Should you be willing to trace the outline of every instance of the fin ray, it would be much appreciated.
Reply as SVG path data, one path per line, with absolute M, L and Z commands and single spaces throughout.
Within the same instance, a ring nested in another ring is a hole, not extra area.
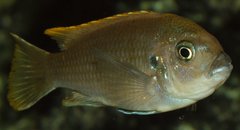
M 82 106 L 80 105 L 89 106 L 96 107 L 103 106 L 103 104 L 99 102 L 94 100 L 90 97 L 84 95 L 77 92 L 72 92 L 72 95 L 71 96 L 64 99 L 62 103 L 65 106 Z
M 139 15 L 140 14 L 152 13 L 154 12 L 141 11 L 137 11 L 135 12 L 131 12 L 127 13 L 119 14 L 101 19 L 100 20 L 96 20 L 86 23 L 81 24 L 79 25 L 67 27 L 56 27 L 45 30 L 45 32 L 44 33 L 49 36 L 53 39 L 57 41 L 59 45 L 59 47 L 63 50 L 64 50 L 66 49 L 74 43 L 70 41 L 73 39 L 71 38 L 77 35 L 79 37 L 83 36 L 90 32 L 92 32 L 97 29 L 102 28 L 109 25 L 110 24 L 114 24 L 125 19 L 121 19 L 121 18 L 129 16 L 132 16 L 127 18 L 131 18 Z
M 11 34 L 15 41 L 16 41 L 16 45 L 14 54 L 14 58 L 12 62 L 12 66 L 11 71 L 9 77 L 8 98 L 10 104 L 14 109 L 19 110 L 23 110 L 29 108 L 45 95 L 54 89 L 51 84 L 46 82 L 45 77 L 45 69 L 46 57 L 47 57 L 49 53 L 32 45 L 26 41 L 14 34 Z
M 152 78 L 136 68 L 132 65 L 127 63 L 124 63 L 118 60 L 118 58 L 111 56 L 106 53 L 105 53 L 100 50 L 96 50 L 96 57 L 98 57 L 99 61 L 97 68 L 102 72 L 102 76 L 106 81 L 103 85 L 109 86 L 105 95 L 106 99 L 110 99 L 114 102 L 112 102 L 113 106 L 119 106 L 132 110 L 138 110 L 137 106 L 145 106 L 141 104 L 144 102 L 150 102 L 154 95 L 152 95 L 149 91 L 149 85 L 153 88 L 152 86 L 153 80 Z

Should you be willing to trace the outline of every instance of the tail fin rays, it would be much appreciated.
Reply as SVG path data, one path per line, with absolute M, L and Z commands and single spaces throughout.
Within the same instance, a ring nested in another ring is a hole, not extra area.
M 8 99 L 10 103 L 11 106 L 17 110 L 24 110 L 32 106 L 33 105 L 44 96 L 54 89 L 52 84 L 47 81 L 46 78 L 46 69 L 47 57 L 49 53 L 32 45 L 26 41 L 14 34 L 11 34 L 15 40 L 16 42 L 16 46 L 14 54 L 14 58 L 12 62 L 12 67 L 9 78 L 9 84 Z

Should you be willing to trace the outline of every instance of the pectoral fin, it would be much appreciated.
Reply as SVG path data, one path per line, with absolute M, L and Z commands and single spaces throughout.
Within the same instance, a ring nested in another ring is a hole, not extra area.
M 118 57 L 114 57 L 105 53 L 100 50 L 95 51 L 97 52 L 96 56 L 98 57 L 99 63 L 97 63 L 97 69 L 102 72 L 102 77 L 105 81 L 104 84 L 107 88 L 107 92 L 104 96 L 112 101 L 112 105 L 117 107 L 119 106 L 126 109 L 133 110 L 137 110 L 139 106 L 143 106 L 151 100 L 153 96 L 149 93 L 148 86 L 153 84 L 152 83 L 152 78 L 141 71 L 134 66 L 128 63 L 121 62 Z
M 134 66 L 128 63 L 121 62 L 118 57 L 114 57 L 100 50 L 97 49 L 95 50 L 96 54 L 97 59 L 98 57 L 99 62 L 97 67 L 100 69 L 103 74 L 103 76 L 112 76 L 107 78 L 111 79 L 110 80 L 110 82 L 117 84 L 124 84 L 124 81 L 126 81 L 129 83 L 135 83 L 138 87 L 142 87 L 151 80 L 151 77 L 147 75 L 138 69 Z

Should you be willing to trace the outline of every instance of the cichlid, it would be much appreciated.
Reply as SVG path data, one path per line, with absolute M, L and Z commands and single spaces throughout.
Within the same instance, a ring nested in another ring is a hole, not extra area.
M 51 28 L 46 30 L 45 34 L 56 40 L 60 47 L 61 51 L 56 53 L 50 53 L 33 45 L 14 34 L 12 34 L 16 42 L 16 46 L 9 79 L 9 86 L 8 99 L 11 106 L 17 110 L 24 110 L 30 107 L 47 94 L 55 89 L 60 87 L 68 89 L 72 91 L 72 95 L 66 97 L 63 101 L 63 105 L 68 106 L 109 106 L 114 107 L 127 114 L 150 114 L 170 111 L 190 105 L 210 95 L 220 86 L 224 83 L 229 76 L 232 70 L 231 59 L 224 51 L 217 39 L 197 24 L 183 17 L 167 13 L 159 13 L 143 11 L 120 14 L 76 26 Z

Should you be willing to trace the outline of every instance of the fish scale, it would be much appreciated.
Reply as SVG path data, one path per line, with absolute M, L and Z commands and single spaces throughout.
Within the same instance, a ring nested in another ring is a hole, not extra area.
M 94 55 L 93 53 L 89 53 L 86 51 L 78 51 L 75 53 L 73 53 L 66 51 L 61 54 L 57 54 L 52 56 L 50 60 L 50 61 L 54 61 L 48 63 L 58 64 L 56 65 L 51 65 L 54 66 L 50 69 L 53 70 L 58 71 L 57 77 L 55 74 L 55 79 L 58 84 L 61 85 L 67 84 L 64 86 L 60 86 L 70 88 L 77 90 L 81 89 L 83 92 L 85 89 L 85 93 L 90 90 L 89 88 L 93 86 L 95 86 L 96 87 L 91 90 L 91 94 L 93 89 L 97 91 L 95 92 L 99 92 L 101 91 L 97 89 L 101 89 L 104 88 L 108 89 L 109 86 L 100 86 L 98 82 L 103 81 L 105 80 L 100 78 L 99 78 L 101 74 L 98 73 L 100 72 L 95 72 L 97 67 L 92 64 L 93 63 L 98 61 L 94 59 Z M 120 61 L 129 63 L 135 66 L 138 66 L 144 68 L 142 69 L 147 68 L 144 63 L 144 61 L 148 60 L 148 58 L 146 58 L 146 52 L 144 55 L 144 49 L 138 49 L 138 46 L 136 46 L 136 49 L 128 48 L 124 48 L 124 44 L 119 44 L 119 48 L 112 51 L 109 51 L 109 54 L 120 59 Z M 113 44 L 110 44 L 108 48 L 108 46 L 105 47 L 110 49 L 114 47 Z M 70 85 L 65 83 L 69 83 L 74 84 L 74 88 Z M 64 56 L 64 60 L 59 60 L 59 59 Z M 53 60 L 61 61 L 63 62 L 56 62 Z M 101 51 L 105 51 L 103 47 Z M 94 80 L 98 79 L 98 81 L 94 81 Z M 75 77 L 71 75 L 76 75 Z M 129 50 L 133 50 L 134 51 L 129 51 Z M 139 57 L 143 57 L 144 58 L 139 58 Z M 74 80 L 73 78 L 69 77 L 74 77 Z M 93 81 L 93 82 L 89 82 L 89 81 Z M 75 87 L 78 86 L 78 88 Z M 86 53 L 88 54 L 83 54 Z M 57 66 L 59 67 L 54 67 Z M 77 67 L 80 66 L 82 67 Z M 77 71 L 80 70 L 82 71 Z M 105 83 L 100 83 L 103 84 Z

